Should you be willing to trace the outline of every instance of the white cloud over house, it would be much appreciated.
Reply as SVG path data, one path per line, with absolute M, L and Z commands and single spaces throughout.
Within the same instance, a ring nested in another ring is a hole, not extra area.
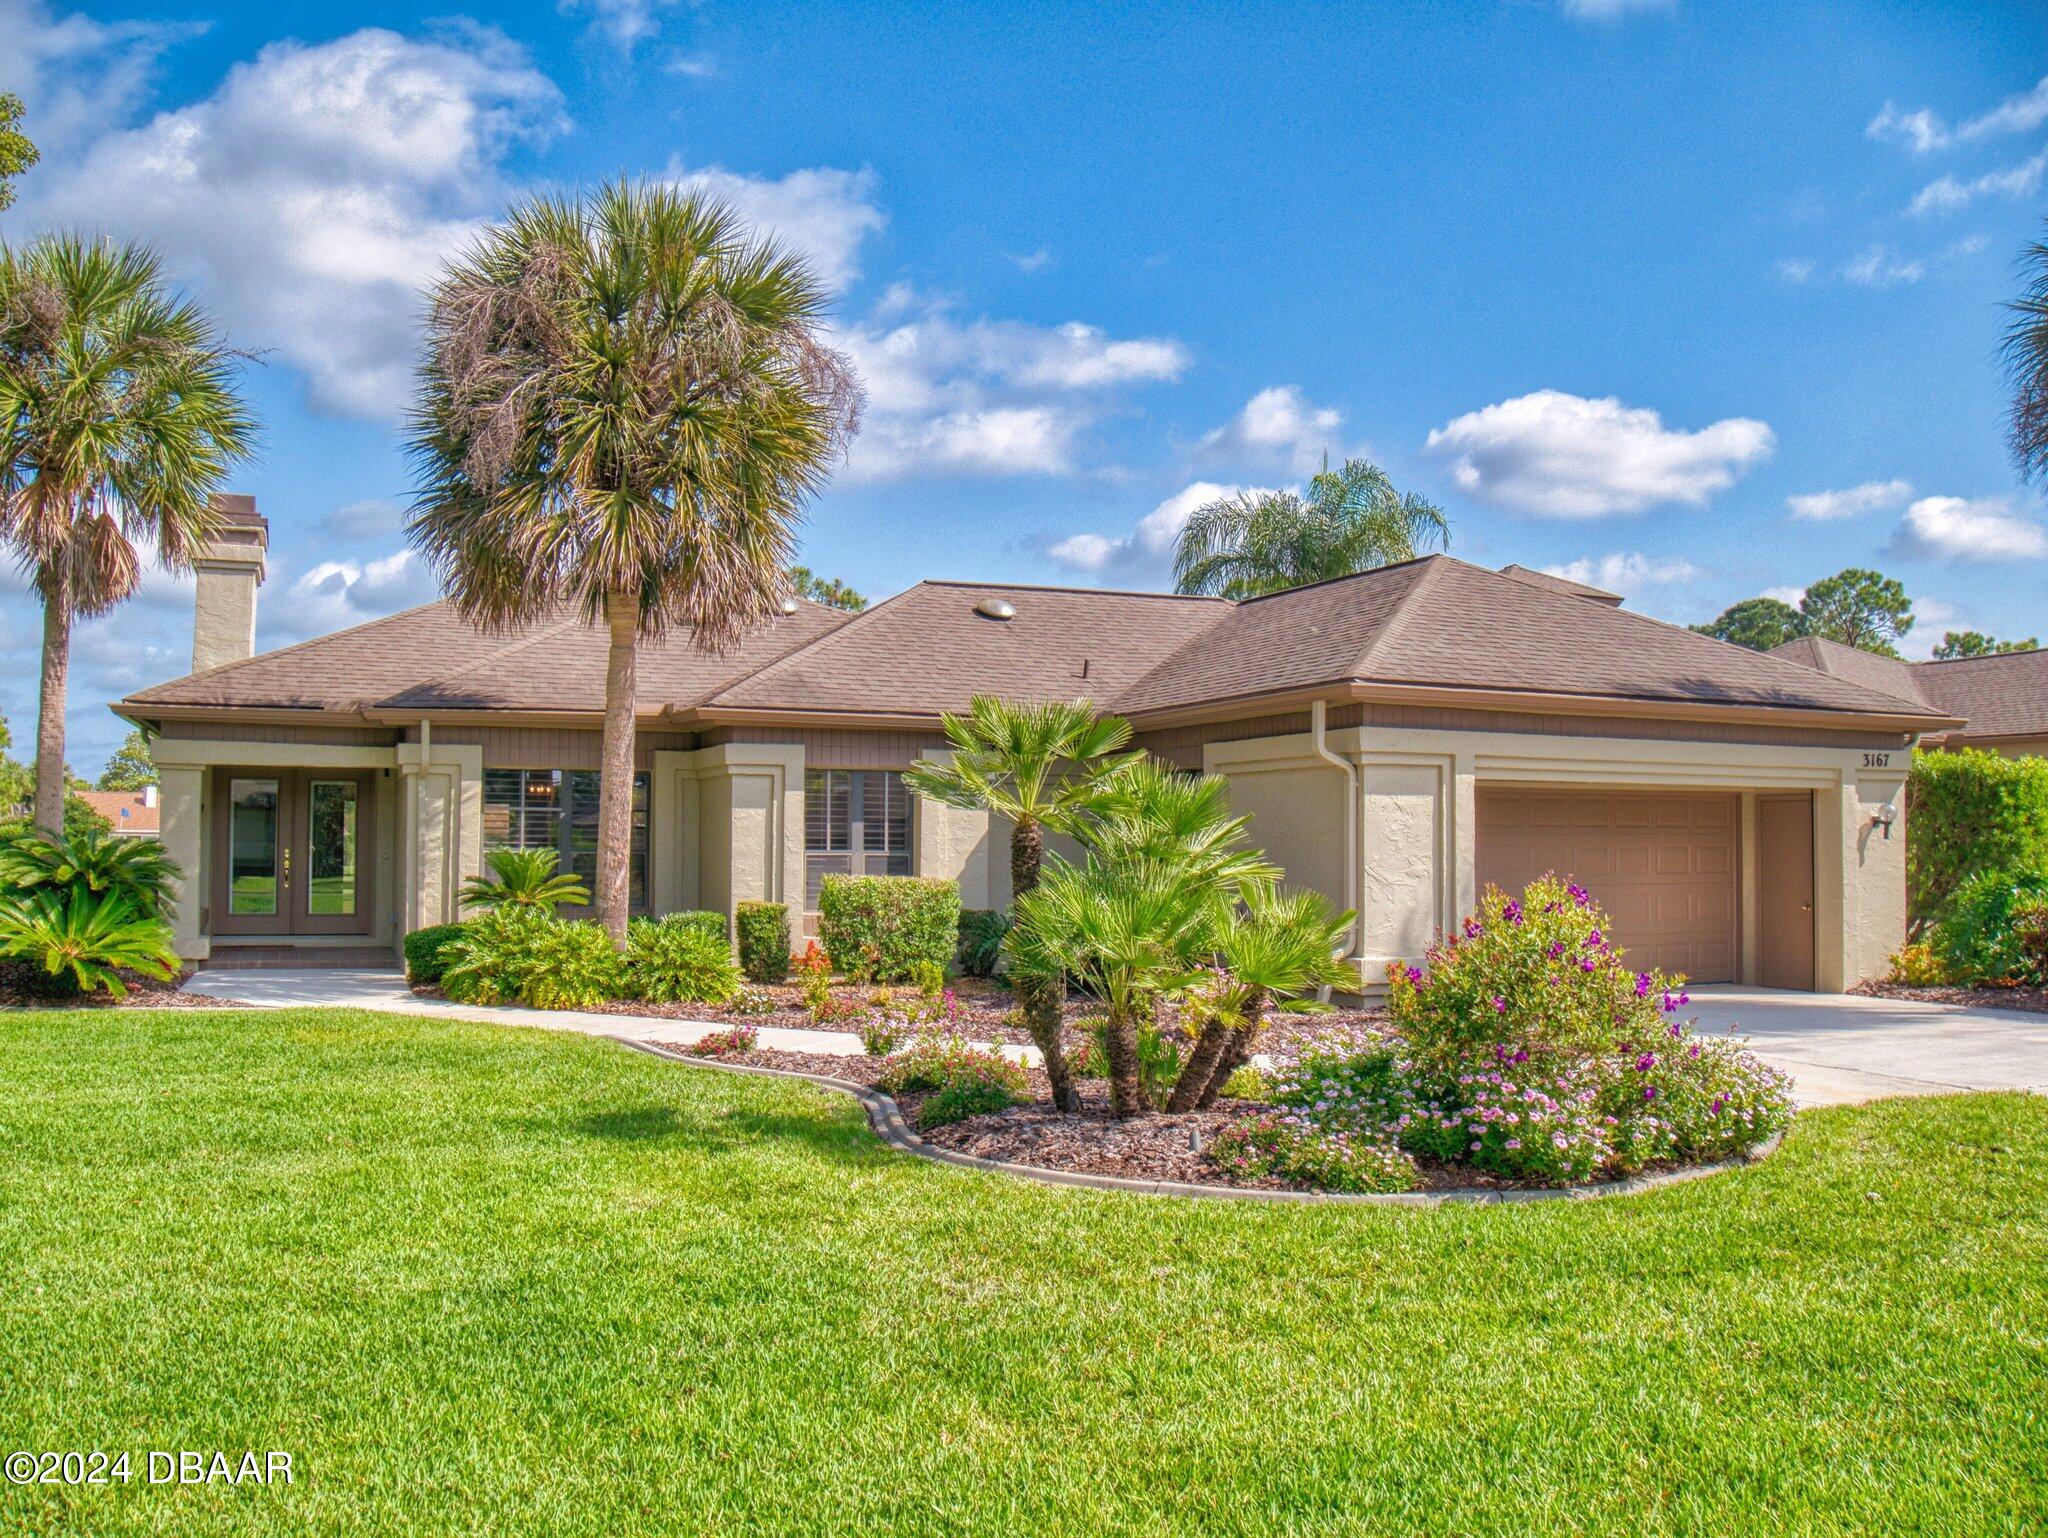
M 1662 503 L 1703 504 L 1771 452 L 1775 438 L 1767 423 L 1749 418 L 1730 418 L 1693 431 L 1666 427 L 1657 410 L 1627 406 L 1615 397 L 1590 399 L 1547 388 L 1468 413 L 1429 433 L 1425 451 L 1449 462 L 1453 482 L 1464 492 L 1499 506 L 1545 517 L 1580 520 L 1637 512 Z
M 1342 459 L 1340 435 L 1344 418 L 1337 408 L 1312 404 L 1297 385 L 1284 385 L 1259 390 L 1230 421 L 1202 437 L 1204 455 L 1217 459 L 1282 467 L 1300 476 L 1315 473 L 1325 459 Z
M 1952 496 L 1929 496 L 1912 502 L 1889 544 L 1890 552 L 1901 557 L 1972 563 L 2048 557 L 2048 528 L 2014 508 L 2009 500 L 1998 496 L 1969 499 Z
M 1875 511 L 1888 511 L 1903 505 L 1912 492 L 1912 484 L 1902 479 L 1866 482 L 1851 487 L 1787 496 L 1786 505 L 1793 519 L 1805 521 L 1836 521 Z
M 1613 552 L 1597 558 L 1585 557 L 1542 568 L 1547 574 L 1628 597 L 1639 596 L 1648 589 L 1698 581 L 1704 574 L 1699 567 L 1683 557 L 1658 557 L 1636 552 Z
M 1927 107 L 1905 111 L 1889 101 L 1865 128 L 1869 138 L 1903 143 L 1917 153 L 1924 154 L 1987 137 L 2028 131 L 2048 122 L 2048 76 L 2028 89 L 2010 96 L 1991 109 L 1952 128 L 1942 115 Z
M 1128 535 L 1109 535 L 1091 532 L 1069 535 L 1046 546 L 1047 557 L 1070 570 L 1093 575 L 1114 571 L 1135 571 L 1154 577 L 1171 567 L 1174 549 L 1189 518 L 1201 506 L 1245 492 L 1263 490 L 1198 480 L 1167 498 L 1139 520 Z

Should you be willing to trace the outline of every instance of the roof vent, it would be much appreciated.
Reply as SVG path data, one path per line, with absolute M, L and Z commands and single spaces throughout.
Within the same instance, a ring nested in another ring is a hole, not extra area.
M 1016 612 L 1014 606 L 1006 600 L 996 597 L 987 597 L 975 604 L 975 612 L 986 618 L 999 621 L 1006 621 L 1014 618 Z
M 787 616 L 796 614 L 799 609 L 798 601 L 793 597 L 784 597 L 778 604 L 778 611 L 783 615 Z

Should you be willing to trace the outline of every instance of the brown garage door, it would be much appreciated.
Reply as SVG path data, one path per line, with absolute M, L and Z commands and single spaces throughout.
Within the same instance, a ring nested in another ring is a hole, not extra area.
M 1567 789 L 1482 788 L 1478 801 L 1477 867 L 1480 882 L 1515 891 L 1549 871 L 1578 880 L 1608 912 L 1631 961 L 1704 982 L 1733 981 L 1737 966 L 1736 805 L 1734 796 Z

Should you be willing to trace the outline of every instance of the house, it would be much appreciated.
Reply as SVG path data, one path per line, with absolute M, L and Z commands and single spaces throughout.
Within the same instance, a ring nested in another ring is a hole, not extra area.
M 1517 568 L 1499 573 L 1441 555 L 1248 601 L 928 580 L 856 616 L 797 601 L 724 654 L 676 634 L 648 644 L 640 661 L 631 896 L 641 910 L 722 909 L 758 897 L 809 910 L 827 872 L 910 873 L 956 879 L 970 908 L 1007 903 L 1006 828 L 906 794 L 902 769 L 946 750 L 938 716 L 979 694 L 1088 700 L 1131 719 L 1140 745 L 1173 765 L 1225 774 L 1255 836 L 1297 881 L 1360 913 L 1351 955 L 1367 988 L 1468 912 L 1484 885 L 1570 872 L 1597 892 L 1635 956 L 1692 977 L 1837 991 L 1882 970 L 1906 923 L 1900 797 L 1914 741 L 1964 724 L 1928 701 L 1714 641 L 1627 611 L 1614 595 Z M 118 712 L 155 732 L 165 841 L 189 876 L 175 919 L 180 953 L 226 961 L 241 947 L 394 946 L 405 930 L 457 916 L 457 888 L 491 846 L 550 847 L 585 876 L 593 870 L 604 633 L 571 614 L 487 635 L 438 602 L 259 657 L 249 655 L 267 528 L 251 504 L 233 503 L 231 530 L 199 566 L 193 674 L 121 700 Z
M 80 791 L 72 794 L 110 822 L 112 837 L 156 837 L 159 833 L 159 794 L 157 786 L 147 786 L 134 791 Z
M 1921 703 L 1964 722 L 1950 731 L 1926 733 L 1922 745 L 1952 748 L 1980 748 L 2006 755 L 2048 754 L 2048 651 L 2036 650 L 1939 661 L 1912 662 L 1881 656 L 1822 638 L 1804 637 L 1780 645 L 1772 653 L 1829 675 Z

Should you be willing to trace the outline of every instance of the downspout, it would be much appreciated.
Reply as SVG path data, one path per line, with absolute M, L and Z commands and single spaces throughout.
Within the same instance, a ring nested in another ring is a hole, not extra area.
M 1360 923 L 1358 896 L 1360 865 L 1356 843 L 1359 791 L 1358 766 L 1330 750 L 1327 744 L 1327 702 L 1318 698 L 1311 703 L 1312 748 L 1317 756 L 1341 771 L 1345 777 L 1345 829 L 1344 846 L 1345 890 L 1344 907 L 1354 915 L 1347 939 L 1345 961 L 1357 955 Z M 1326 986 L 1319 991 L 1319 1000 L 1326 1003 L 1331 989 Z
M 411 856 L 412 874 L 412 905 L 416 927 L 424 927 L 427 921 L 422 883 L 423 873 L 423 856 L 422 851 L 425 813 L 424 792 L 427 773 L 431 758 L 431 722 L 426 716 L 420 720 L 420 760 L 413 784 L 414 820 Z

